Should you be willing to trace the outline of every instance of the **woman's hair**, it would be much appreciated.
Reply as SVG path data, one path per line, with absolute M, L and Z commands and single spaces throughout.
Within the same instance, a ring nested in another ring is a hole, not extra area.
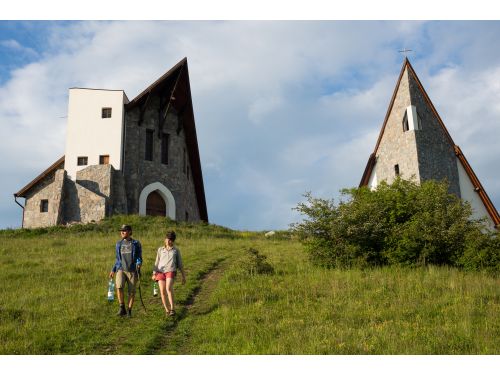
M 169 231 L 168 233 L 167 231 L 166 238 L 171 240 L 174 241 L 175 241 L 176 237 L 176 233 L 173 231 Z

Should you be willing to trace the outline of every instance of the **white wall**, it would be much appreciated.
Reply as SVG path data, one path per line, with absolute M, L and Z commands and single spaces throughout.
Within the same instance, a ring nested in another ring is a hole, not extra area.
M 121 169 L 122 159 L 122 146 L 124 115 L 124 103 L 129 102 L 123 90 L 105 90 L 78 88 L 70 88 L 69 93 L 65 161 L 65 169 L 71 179 L 75 180 L 77 171 L 91 165 L 99 165 L 99 155 L 109 155 L 109 163 L 116 169 Z M 77 166 L 77 158 L 83 156 L 89 157 L 87 166 Z M 104 107 L 112 108 L 112 118 L 101 118 Z
M 493 230 L 494 224 L 485 207 L 478 193 L 474 189 L 474 187 L 470 179 L 461 163 L 457 157 L 457 163 L 459 175 L 459 182 L 461 197 L 463 200 L 467 201 L 471 204 L 473 211 L 472 217 L 475 219 L 486 217 L 489 225 Z
M 368 186 L 370 190 L 374 190 L 377 188 L 378 184 L 378 182 L 376 172 L 376 165 L 375 165 L 372 170 L 371 175 L 369 179 Z

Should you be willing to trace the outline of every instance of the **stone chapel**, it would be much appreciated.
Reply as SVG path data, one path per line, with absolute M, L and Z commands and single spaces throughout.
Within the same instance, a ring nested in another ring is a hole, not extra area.
M 412 178 L 419 182 L 431 179 L 438 180 L 446 179 L 449 184 L 449 191 L 471 204 L 474 218 L 486 218 L 490 228 L 500 228 L 500 216 L 459 146 L 455 144 L 408 59 L 406 58 L 404 62 L 374 150 L 370 156 L 361 180 L 360 185 L 375 188 L 379 182 L 384 180 L 390 183 L 398 176 L 408 179 Z
M 130 101 L 123 90 L 112 90 L 85 88 L 70 88 L 69 93 L 65 154 L 33 180 L 15 194 L 15 200 L 23 209 L 22 227 L 28 228 L 50 226 L 77 222 L 86 223 L 100 220 L 113 214 L 132 214 L 165 216 L 177 221 L 208 222 L 208 217 L 190 87 L 187 59 L 184 58 L 161 77 Z M 18 202 L 17 198 L 25 198 L 24 207 Z

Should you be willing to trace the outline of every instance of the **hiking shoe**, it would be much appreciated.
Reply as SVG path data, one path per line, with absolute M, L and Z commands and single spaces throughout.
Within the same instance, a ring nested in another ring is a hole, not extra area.
M 175 316 L 176 314 L 175 310 L 170 310 L 168 314 L 170 316 Z
M 130 319 L 132 316 L 132 310 L 130 309 L 128 309 L 127 314 Z
M 117 316 L 123 316 L 127 315 L 127 313 L 124 307 L 120 307 L 120 309 L 118 313 L 117 312 Z

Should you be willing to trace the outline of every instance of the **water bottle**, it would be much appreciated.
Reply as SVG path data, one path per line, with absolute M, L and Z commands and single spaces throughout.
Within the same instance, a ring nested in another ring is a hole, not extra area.
M 115 301 L 114 300 L 114 292 L 115 286 L 114 282 L 112 278 L 110 278 L 108 285 L 108 293 L 107 298 L 109 302 Z
M 157 296 L 158 294 L 158 285 L 157 281 L 154 281 L 153 284 L 153 296 Z

